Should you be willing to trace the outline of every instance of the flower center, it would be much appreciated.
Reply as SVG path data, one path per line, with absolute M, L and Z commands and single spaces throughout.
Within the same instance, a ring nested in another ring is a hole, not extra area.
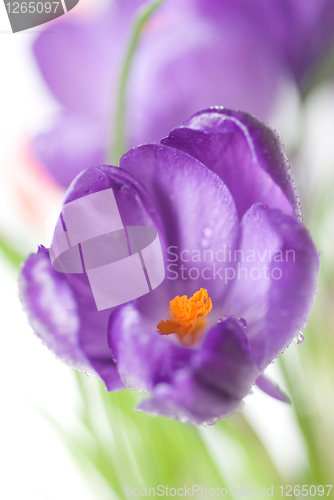
M 169 335 L 173 333 L 177 335 L 183 344 L 191 345 L 202 338 L 203 330 L 206 320 L 204 317 L 212 310 L 212 302 L 206 289 L 202 288 L 192 296 L 189 300 L 186 295 L 182 296 L 176 296 L 170 303 L 171 315 L 174 319 L 162 321 L 157 325 L 158 333 L 162 335 Z

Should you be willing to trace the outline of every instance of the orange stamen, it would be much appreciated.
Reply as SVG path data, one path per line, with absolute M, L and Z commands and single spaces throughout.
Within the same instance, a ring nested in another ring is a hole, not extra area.
M 202 288 L 191 297 L 188 300 L 187 296 L 176 296 L 170 303 L 170 308 L 174 319 L 170 320 L 162 321 L 157 325 L 158 333 L 164 335 L 168 335 L 174 333 L 178 335 L 182 343 L 187 344 L 192 344 L 201 338 L 200 332 L 202 331 L 206 320 L 203 317 L 207 315 L 212 309 L 212 302 L 206 289 Z M 185 338 L 189 333 L 189 337 Z

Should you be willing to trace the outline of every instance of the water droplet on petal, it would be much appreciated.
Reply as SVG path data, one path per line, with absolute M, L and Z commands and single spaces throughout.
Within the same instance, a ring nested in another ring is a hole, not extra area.
M 304 340 L 304 336 L 302 332 L 297 333 L 299 334 L 292 340 L 297 344 L 301 344 Z
M 217 418 L 213 418 L 203 423 L 203 426 L 211 426 L 213 425 L 217 422 Z
M 207 425 L 211 426 L 215 424 L 216 423 L 218 419 L 216 418 L 215 418 L 211 419 L 211 420 L 207 422 Z
M 210 244 L 210 241 L 209 240 L 205 238 L 201 238 L 199 241 L 199 245 L 203 248 L 208 248 Z
M 204 227 L 202 231 L 205 237 L 205 238 L 210 239 L 213 237 L 213 232 L 212 228 L 208 227 Z
M 243 318 L 238 318 L 241 323 L 242 323 L 244 327 L 247 327 L 247 323 L 245 319 Z

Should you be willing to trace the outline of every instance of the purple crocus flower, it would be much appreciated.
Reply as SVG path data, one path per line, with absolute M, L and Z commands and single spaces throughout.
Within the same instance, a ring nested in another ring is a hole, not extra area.
M 274 0 L 270 2 L 259 0 L 255 3 L 251 0 L 196 0 L 201 15 L 210 17 L 218 22 L 225 16 L 227 11 L 233 6 L 236 11 L 243 11 L 243 15 L 251 20 L 251 24 L 257 27 L 262 32 L 265 39 L 272 46 L 273 54 L 276 48 L 276 57 L 282 57 L 285 66 L 295 78 L 298 85 L 302 86 L 320 61 L 333 45 L 334 37 L 334 6 L 332 0 L 311 0 L 306 2 L 302 0 Z
M 127 140 L 129 148 L 144 143 L 157 141 L 199 109 L 217 105 L 241 109 L 267 120 L 282 79 L 292 72 L 300 83 L 320 58 L 333 40 L 334 5 L 331 0 L 305 2 L 298 0 L 253 1 L 249 0 L 166 0 L 155 13 L 142 34 L 128 83 L 126 127 Z M 112 134 L 120 69 L 124 57 L 133 13 L 144 2 L 138 0 L 129 2 L 119 1 L 100 18 L 85 22 L 61 21 L 49 28 L 37 38 L 34 47 L 35 56 L 46 83 L 63 108 L 52 128 L 38 137 L 33 145 L 36 155 L 61 185 L 67 187 L 76 175 L 85 168 L 98 165 L 106 161 L 109 138 Z
M 52 268 L 48 250 L 42 247 L 25 261 L 20 277 L 20 288 L 24 308 L 35 333 L 60 358 L 74 367 L 100 376 L 109 391 L 130 387 L 151 394 L 138 407 L 145 411 L 160 414 L 197 424 L 225 417 L 238 409 L 256 381 L 267 392 L 279 397 L 261 373 L 289 344 L 307 320 L 316 290 L 319 262 L 317 250 L 301 221 L 299 202 L 282 145 L 277 135 L 266 125 L 246 113 L 213 108 L 196 114 L 158 144 L 149 144 L 132 149 L 120 159 L 120 168 L 104 166 L 87 169 L 74 180 L 66 194 L 64 204 L 112 188 L 124 226 L 151 226 L 158 232 L 164 255 L 166 277 L 162 284 L 142 297 L 114 308 L 97 311 L 86 274 L 62 274 Z

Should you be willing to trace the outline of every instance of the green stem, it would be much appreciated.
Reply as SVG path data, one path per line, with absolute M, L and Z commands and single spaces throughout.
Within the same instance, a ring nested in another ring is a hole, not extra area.
M 127 87 L 128 79 L 137 44 L 143 29 L 145 25 L 155 10 L 159 7 L 163 0 L 154 0 L 140 9 L 135 19 L 129 46 L 127 50 L 123 67 L 121 73 L 120 84 L 118 94 L 118 98 L 116 114 L 115 131 L 114 133 L 115 137 L 113 154 L 114 164 L 118 165 L 119 160 L 125 151 L 124 126 L 125 120 L 126 98 Z
M 300 382 L 298 377 L 292 377 L 287 365 L 288 362 L 285 356 L 279 356 L 278 359 L 281 370 L 287 384 L 288 389 L 291 396 L 292 402 L 299 425 L 300 428 L 304 436 L 308 451 L 308 456 L 311 469 L 308 475 L 309 479 L 313 481 L 313 484 L 324 484 L 326 480 L 324 476 L 321 464 L 321 458 L 319 455 L 319 447 L 316 434 L 314 427 L 314 418 L 309 412 L 307 406 L 311 403 L 305 401 L 304 388 Z
M 13 267 L 17 269 L 19 268 L 25 257 L 21 254 L 4 238 L 0 235 L 0 251 Z

